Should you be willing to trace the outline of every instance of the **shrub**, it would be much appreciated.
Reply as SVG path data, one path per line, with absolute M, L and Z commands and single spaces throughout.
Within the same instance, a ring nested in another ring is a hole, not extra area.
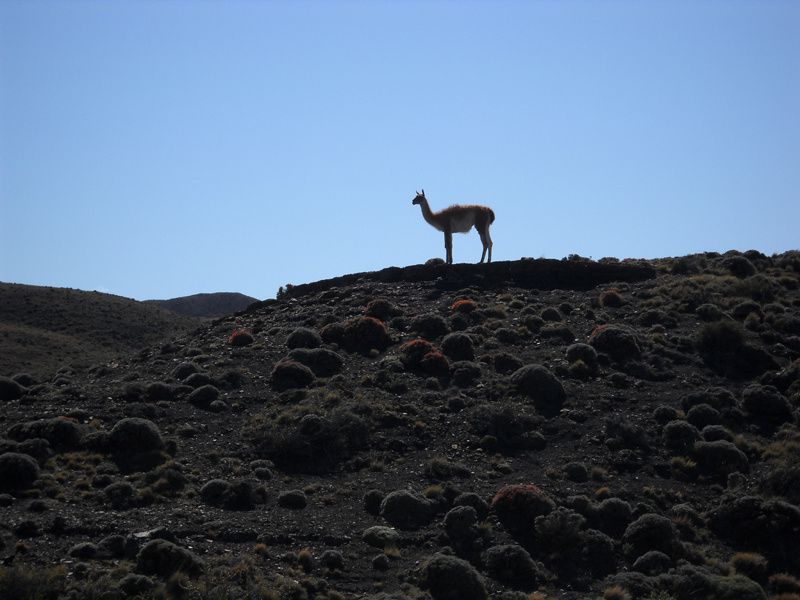
M 204 569 L 204 564 L 198 557 L 188 550 L 166 540 L 156 539 L 145 544 L 137 553 L 135 572 L 146 575 L 156 575 L 166 579 L 178 572 L 182 572 L 191 575 L 199 575 Z
M 303 388 L 308 386 L 315 380 L 315 376 L 312 370 L 303 364 L 295 360 L 284 358 L 277 362 L 273 368 L 270 377 L 270 383 L 272 388 L 277 391 L 285 391 L 290 389 Z
M 536 544 L 544 549 L 551 561 L 558 562 L 568 558 L 571 553 L 579 544 L 581 540 L 581 530 L 587 520 L 580 514 L 570 509 L 563 507 L 559 507 L 545 515 L 537 516 L 534 521 L 534 527 L 536 534 Z
M 566 398 L 566 394 L 562 385 L 554 375 L 544 365 L 532 364 L 521 367 L 511 375 L 511 383 L 520 391 L 532 399 L 536 410 L 546 417 L 553 417 L 559 413 Z
M 531 417 L 509 405 L 489 403 L 480 405 L 473 410 L 468 418 L 470 428 L 474 433 L 484 436 L 488 435 L 496 438 L 500 451 L 512 452 L 525 449 L 530 447 L 526 433 L 535 427 L 535 420 Z
M 125 471 L 149 470 L 155 466 L 164 462 L 166 457 L 162 451 L 165 447 L 165 443 L 157 426 L 153 422 L 142 418 L 132 417 L 122 419 L 115 424 L 110 433 L 109 440 L 109 449 L 118 465 Z
M 487 573 L 493 578 L 509 586 L 527 591 L 535 589 L 542 576 L 536 564 L 526 550 L 519 545 L 509 544 L 490 547 L 483 555 Z
M 348 350 L 365 354 L 369 353 L 372 350 L 384 351 L 388 346 L 390 341 L 388 331 L 384 323 L 377 319 L 370 317 L 356 317 L 345 322 L 342 337 L 342 345 Z
M 14 452 L 7 452 L 0 455 L 0 490 L 13 490 L 30 488 L 39 476 L 39 466 L 33 458 L 25 454 Z
M 702 320 L 706 322 L 720 321 L 724 318 L 724 314 L 720 308 L 714 304 L 708 303 L 698 306 L 695 310 L 695 314 Z
M 448 375 L 450 371 L 450 364 L 447 358 L 440 352 L 436 351 L 432 351 L 425 354 L 420 363 L 423 371 L 432 376 L 437 377 L 444 377 Z
M 749 473 L 749 463 L 746 455 L 732 443 L 724 440 L 709 442 L 703 441 L 695 443 L 693 455 L 701 469 L 710 474 L 717 476 L 725 477 L 734 472 Z
M 421 338 L 417 338 L 404 343 L 400 348 L 400 360 L 408 370 L 413 370 L 421 368 L 421 363 L 425 355 L 435 350 L 435 346 L 430 342 Z
M 480 378 L 482 372 L 479 364 L 469 361 L 459 361 L 452 363 L 451 368 L 452 381 L 454 385 L 464 388 L 469 387 L 477 380 Z
M 547 307 L 541 311 L 540 316 L 541 321 L 557 322 L 562 321 L 563 318 L 561 314 L 556 308 L 552 307 Z
M 199 373 L 202 369 L 199 365 L 193 362 L 180 363 L 172 372 L 172 375 L 178 380 L 183 380 L 195 373 Z
M 503 526 L 514 536 L 531 534 L 531 527 L 537 517 L 549 514 L 555 507 L 554 502 L 534 484 L 510 484 L 499 489 L 492 500 L 491 505 Z
M 382 321 L 386 321 L 391 316 L 396 313 L 396 311 L 389 301 L 385 299 L 373 299 L 366 305 L 365 316 L 375 318 Z
M 750 578 L 762 584 L 766 582 L 768 570 L 768 562 L 761 554 L 749 552 L 738 552 L 730 558 L 730 564 L 737 572 Z
M 632 566 L 632 570 L 652 576 L 667 572 L 672 566 L 672 559 L 662 552 L 654 550 L 645 553 L 635 560 Z
M 662 440 L 665 446 L 674 454 L 686 454 L 692 450 L 695 443 L 701 439 L 700 433 L 695 426 L 687 422 L 679 420 L 674 420 L 665 425 L 662 432 Z
M 332 323 L 323 327 L 320 331 L 321 338 L 325 343 L 341 345 L 344 334 L 344 325 L 341 323 Z
M 0 566 L 0 598 L 20 600 L 54 600 L 60 597 L 67 585 L 66 569 L 62 566 L 50 567 L 39 567 L 27 564 L 17 564 L 9 567 Z
M 640 357 L 642 353 L 641 347 L 638 336 L 633 330 L 627 327 L 619 325 L 600 325 L 594 329 L 589 338 L 589 344 L 599 352 L 605 353 L 613 359 L 619 362 L 625 362 L 632 359 L 636 359 Z
M 447 335 L 443 338 L 441 346 L 444 354 L 450 359 L 456 361 L 466 360 L 470 361 L 474 359 L 474 348 L 472 338 L 467 334 L 460 332 L 455 332 Z
M 329 377 L 338 373 L 343 369 L 344 363 L 343 358 L 337 353 L 331 350 L 324 348 L 316 348 L 310 349 L 302 348 L 298 348 L 290 351 L 288 358 L 296 361 L 310 368 L 313 373 L 318 377 Z
M 598 302 L 601 307 L 606 307 L 617 308 L 623 306 L 625 302 L 618 289 L 612 288 L 601 292 L 598 298 Z
M 793 420 L 792 408 L 788 401 L 775 387 L 752 384 L 742 392 L 742 407 L 751 418 L 759 422 L 776 425 Z
M 697 334 L 695 342 L 697 348 L 703 354 L 713 356 L 725 355 L 730 353 L 744 343 L 744 332 L 739 324 L 731 321 L 719 321 L 705 324 L 701 327 Z
M 649 513 L 643 515 L 631 523 L 626 529 L 622 539 L 625 552 L 631 559 L 637 558 L 651 550 L 656 550 L 671 556 L 675 555 L 678 546 L 677 533 L 671 520 L 656 514 Z
M 174 400 L 174 392 L 172 387 L 164 382 L 156 381 L 148 384 L 144 389 L 144 396 L 146 400 L 150 402 L 169 401 Z
M 103 495 L 115 510 L 126 510 L 132 506 L 136 492 L 134 487 L 128 482 L 116 482 L 106 486 L 103 490 Z
M 250 344 L 254 342 L 254 337 L 248 330 L 244 329 L 238 329 L 233 331 L 228 340 L 229 345 L 236 347 L 242 347 Z
M 451 307 L 451 311 L 457 313 L 468 314 L 474 312 L 477 308 L 477 303 L 470 299 L 461 299 L 454 302 Z
M 380 515 L 396 528 L 413 530 L 418 529 L 428 524 L 434 516 L 434 504 L 430 500 L 405 490 L 397 490 L 386 495 L 380 504 Z
M 422 567 L 420 584 L 424 589 L 428 589 L 434 600 L 485 600 L 488 596 L 482 579 L 478 572 L 468 562 L 452 556 L 441 554 L 436 554 L 425 562 Z
M 213 402 L 219 398 L 219 390 L 214 385 L 206 384 L 196 388 L 190 393 L 187 400 L 190 404 L 199 408 L 208 409 Z
M 604 500 L 597 505 L 589 514 L 589 521 L 591 526 L 603 532 L 616 538 L 621 536 L 632 519 L 633 512 L 629 503 L 619 498 L 612 497 Z
M 325 473 L 367 445 L 369 431 L 364 419 L 345 409 L 337 409 L 327 417 L 307 415 L 293 427 L 281 425 L 271 425 L 264 429 L 257 429 L 251 434 L 257 453 L 274 461 L 279 468 L 292 472 Z
M 631 600 L 631 596 L 622 586 L 618 585 L 613 585 L 603 590 L 603 600 Z
M 800 595 L 800 579 L 787 573 L 777 573 L 772 575 L 768 579 L 768 589 L 774 594 L 779 594 L 783 593 L 790 594 L 796 594 Z
M 703 391 L 690 393 L 681 399 L 681 404 L 684 411 L 688 412 L 695 406 L 702 404 L 707 404 L 719 411 L 723 411 L 734 407 L 736 403 L 735 397 L 729 390 L 719 387 L 710 387 Z
M 10 378 L 0 376 L 0 401 L 9 401 L 18 399 L 24 394 L 25 388 L 16 381 Z
M 432 314 L 425 314 L 417 317 L 412 320 L 411 326 L 412 330 L 416 332 L 422 337 L 428 339 L 436 339 L 449 333 L 449 328 L 446 321 L 440 316 Z
M 708 513 L 709 528 L 721 538 L 730 541 L 744 548 L 762 553 L 770 562 L 774 569 L 787 569 L 792 570 L 800 568 L 800 558 L 794 550 L 796 537 L 800 534 L 800 508 L 792 504 L 778 500 L 768 500 L 755 495 L 741 496 L 723 496 L 718 507 Z
M 574 343 L 566 348 L 566 357 L 569 362 L 573 363 L 579 360 L 584 362 L 588 366 L 592 368 L 596 367 L 598 358 L 596 350 L 591 345 L 582 343 Z
M 290 349 L 301 348 L 315 348 L 320 346 L 322 342 L 322 337 L 315 330 L 303 327 L 300 327 L 293 330 L 289 335 L 287 339 L 287 345 Z
M 277 503 L 279 507 L 295 510 L 300 510 L 306 507 L 308 502 L 306 494 L 301 490 L 286 490 L 278 494 Z
M 708 425 L 716 425 L 721 423 L 722 417 L 718 410 L 707 404 L 702 404 L 694 405 L 688 412 L 686 416 L 687 421 L 699 429 L 701 429 Z
M 75 420 L 63 417 L 44 419 L 16 424 L 9 429 L 7 434 L 9 438 L 19 441 L 34 439 L 45 439 L 54 450 L 61 451 L 73 450 L 80 447 L 83 434 L 83 429 Z
M 733 275 L 739 278 L 745 278 L 756 274 L 757 270 L 755 266 L 746 258 L 740 255 L 735 255 L 723 259 L 722 266 L 728 270 Z
M 493 360 L 495 371 L 501 374 L 510 374 L 522 367 L 524 363 L 516 356 L 504 352 L 495 354 L 492 358 Z

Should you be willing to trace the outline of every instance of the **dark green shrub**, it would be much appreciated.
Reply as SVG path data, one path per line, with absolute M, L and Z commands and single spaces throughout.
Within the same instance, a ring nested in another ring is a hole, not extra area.
M 135 572 L 146 575 L 156 575 L 165 579 L 170 577 L 176 573 L 181 572 L 191 575 L 198 575 L 205 569 L 202 561 L 190 551 L 166 540 L 156 539 L 145 544 L 137 553 Z
M 627 361 L 640 358 L 642 353 L 641 344 L 638 335 L 631 329 L 627 327 L 619 325 L 599 325 L 592 333 L 589 338 L 589 343 L 597 351 L 606 354 L 614 360 L 623 363 Z
M 73 450 L 80 447 L 84 431 L 82 427 L 73 419 L 65 417 L 57 417 L 16 424 L 9 429 L 7 434 L 9 438 L 19 441 L 31 439 L 45 439 L 54 450 L 61 451 Z
M 643 515 L 631 523 L 624 532 L 622 540 L 625 553 L 630 559 L 635 559 L 652 550 L 656 550 L 671 556 L 676 555 L 679 547 L 676 530 L 671 520 L 665 517 L 651 513 Z
M 66 588 L 67 580 L 65 568 L 61 566 L 51 567 L 41 567 L 20 564 L 8 567 L 0 566 L 0 598 L 19 600 L 55 600 L 60 597 Z
M 532 525 L 537 517 L 549 514 L 555 507 L 554 502 L 534 484 L 511 484 L 500 488 L 492 499 L 491 506 L 503 526 L 515 537 L 520 536 L 524 538 L 532 534 Z
M 543 366 L 537 364 L 525 365 L 511 375 L 511 383 L 522 393 L 531 399 L 537 411 L 547 417 L 553 417 L 559 413 L 566 398 L 566 394 L 562 385 L 552 372 Z
M 165 461 L 166 457 L 163 451 L 166 446 L 158 428 L 153 422 L 142 418 L 132 417 L 119 420 L 111 430 L 108 442 L 109 449 L 115 461 L 122 470 L 127 471 L 149 470 Z
M 431 340 L 441 337 L 449 333 L 449 328 L 445 319 L 438 315 L 430 314 L 426 314 L 414 318 L 411 323 L 411 328 L 422 337 Z
M 386 495 L 383 499 L 380 506 L 380 515 L 388 522 L 399 529 L 414 530 L 427 525 L 432 519 L 435 513 L 435 504 L 426 498 L 405 490 L 397 490 Z
M 746 552 L 738 552 L 730 558 L 730 564 L 737 572 L 750 578 L 762 584 L 766 583 L 768 571 L 768 562 L 765 557 L 758 553 Z
M 434 600 L 486 600 L 488 596 L 482 579 L 478 572 L 467 562 L 456 557 L 437 553 L 422 565 L 420 583 L 421 587 L 428 590 Z
M 329 471 L 341 462 L 367 446 L 369 430 L 365 420 L 346 409 L 336 409 L 327 418 L 309 414 L 293 426 L 273 425 L 255 430 L 251 435 L 258 454 L 270 459 L 281 469 L 291 472 L 324 473 Z
M 304 388 L 311 384 L 315 379 L 315 375 L 311 369 L 305 365 L 295 360 L 284 358 L 276 363 L 270 375 L 270 384 L 273 389 L 280 392 L 291 389 Z
M 25 388 L 16 381 L 10 378 L 0 376 L 0 401 L 9 401 L 18 399 L 24 394 Z
M 484 554 L 484 561 L 487 573 L 494 579 L 512 587 L 528 591 L 535 589 L 543 575 L 527 551 L 519 545 L 508 544 L 490 547 Z
M 287 339 L 287 345 L 290 349 L 303 348 L 316 348 L 320 346 L 322 342 L 322 337 L 314 330 L 304 327 L 300 327 L 293 330 L 289 335 Z
M 315 348 L 311 349 L 301 348 L 293 349 L 289 354 L 289 359 L 299 362 L 310 368 L 316 377 L 330 377 L 338 373 L 343 369 L 344 363 L 343 359 L 340 355 L 333 351 L 325 348 Z
M 731 354 L 733 352 L 744 343 L 744 333 L 740 325 L 732 321 L 719 321 L 705 324 L 701 327 L 697 334 L 695 342 L 697 348 L 701 354 L 707 355 L 713 357 L 719 357 Z
M 28 455 L 15 452 L 7 452 L 0 455 L 0 490 L 14 490 L 30 488 L 39 476 L 39 467 L 36 461 Z
M 472 338 L 467 334 L 460 332 L 447 334 L 443 339 L 441 345 L 443 353 L 450 359 L 456 361 L 466 360 L 470 361 L 474 359 L 474 348 Z
M 390 339 L 388 332 L 384 323 L 377 319 L 370 317 L 356 317 L 345 322 L 342 335 L 342 346 L 348 350 L 365 354 L 369 353 L 372 350 L 383 351 L 388 347 Z

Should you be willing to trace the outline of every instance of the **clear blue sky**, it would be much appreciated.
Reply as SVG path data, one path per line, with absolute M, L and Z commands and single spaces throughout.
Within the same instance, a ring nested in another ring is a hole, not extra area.
M 0 281 L 104 290 L 138 299 L 174 297 L 198 292 L 236 291 L 271 298 L 279 286 L 444 256 L 443 239 L 410 203 L 416 189 L 425 188 L 434 210 L 456 202 L 489 204 L 496 211 L 494 260 L 568 256 L 662 257 L 709 250 L 756 249 L 769 253 L 800 247 L 800 1 L 751 1 L 359 2 L 1 0 L 0 5 Z M 475 232 L 454 239 L 455 262 L 477 262 L 482 248 Z

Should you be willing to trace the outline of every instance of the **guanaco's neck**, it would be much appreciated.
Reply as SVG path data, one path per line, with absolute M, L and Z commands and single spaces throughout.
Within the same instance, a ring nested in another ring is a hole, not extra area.
M 436 218 L 433 212 L 432 212 L 426 199 L 422 198 L 420 202 L 420 206 L 422 211 L 423 217 L 429 224 L 437 228 L 437 230 L 441 226 L 439 222 Z

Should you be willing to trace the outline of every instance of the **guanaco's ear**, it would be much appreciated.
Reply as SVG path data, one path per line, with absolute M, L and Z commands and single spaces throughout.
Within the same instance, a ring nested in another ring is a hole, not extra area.
M 424 188 L 423 187 L 421 194 L 424 198 L 425 195 Z

